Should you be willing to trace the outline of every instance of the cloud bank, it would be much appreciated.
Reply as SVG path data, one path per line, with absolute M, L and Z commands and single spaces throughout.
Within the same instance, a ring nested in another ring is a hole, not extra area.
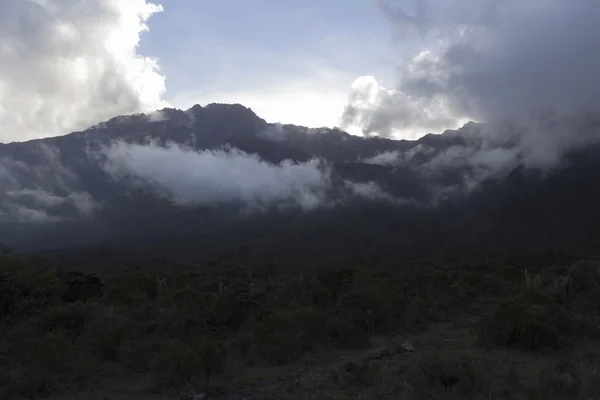
M 43 144 L 38 144 L 32 147 L 30 156 L 38 161 L 34 163 L 26 163 L 8 156 L 0 158 L 0 223 L 13 222 L 26 222 L 41 223 L 62 221 L 75 217 L 88 217 L 93 215 L 95 211 L 100 205 L 90 194 L 80 188 L 79 179 L 74 173 L 61 162 L 61 155 L 58 148 Z
M 112 202 L 115 196 L 127 195 L 127 190 L 143 188 L 179 207 L 210 207 L 231 206 L 243 213 L 262 212 L 275 208 L 309 211 L 322 207 L 333 206 L 351 197 L 397 201 L 373 182 L 364 183 L 344 182 L 343 188 L 337 187 L 328 163 L 317 158 L 299 164 L 288 160 L 275 164 L 264 161 L 258 155 L 245 153 L 233 148 L 199 151 L 171 143 L 160 145 L 152 141 L 142 144 L 138 144 L 116 141 L 104 147 L 87 150 L 76 159 L 65 160 L 59 148 L 41 142 L 29 144 L 30 148 L 16 159 L 9 155 L 0 159 L 0 223 L 51 223 L 95 218 L 102 213 L 103 206 Z M 92 169 L 94 178 L 86 181 L 74 171 L 81 165 Z M 109 187 L 99 190 L 104 183 Z
M 374 89 L 375 83 L 355 87 L 345 114 L 345 122 L 359 124 L 366 133 L 385 135 L 416 126 L 432 128 L 446 124 L 450 127 L 466 119 L 485 122 L 491 127 L 484 132 L 492 137 L 514 142 L 530 165 L 545 166 L 555 164 L 563 152 L 597 137 L 598 131 L 590 132 L 597 122 L 600 111 L 599 47 L 600 43 L 600 4 L 594 1 L 542 0 L 525 1 L 511 0 L 416 0 L 412 3 L 381 0 L 380 4 L 384 13 L 402 33 L 403 43 L 417 41 L 417 50 L 400 66 L 398 87 L 393 90 Z
M 176 204 L 186 206 L 214 206 L 222 204 L 242 204 L 252 210 L 261 209 L 272 206 L 290 206 L 310 210 L 325 204 L 330 184 L 330 173 L 328 168 L 316 159 L 300 164 L 285 161 L 279 165 L 270 164 L 261 160 L 256 156 L 237 151 L 211 150 L 197 152 L 173 144 L 163 147 L 155 145 L 131 145 L 120 142 L 103 150 L 105 170 L 116 179 L 127 180 L 139 185 L 148 185 L 165 195 Z
M 164 106 L 165 81 L 159 70 L 156 60 L 136 53 L 140 36 L 147 28 L 146 22 L 154 14 L 162 10 L 161 6 L 145 0 L 3 0 L 0 6 L 0 142 L 18 141 L 61 134 L 84 128 L 117 115 L 153 110 Z

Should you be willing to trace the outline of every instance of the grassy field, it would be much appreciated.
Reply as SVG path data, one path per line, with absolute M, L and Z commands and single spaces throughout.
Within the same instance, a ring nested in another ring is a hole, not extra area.
M 290 271 L 272 265 L 259 268 L 211 266 L 161 268 L 139 267 L 94 274 L 43 267 L 4 256 L 0 261 L 0 393 L 1 399 L 166 399 L 193 398 L 182 394 L 206 392 L 211 399 L 373 399 L 595 399 L 600 391 L 600 262 L 584 260 L 566 266 L 535 263 L 523 266 L 507 266 L 490 262 L 472 265 L 400 265 L 395 269 L 325 268 Z

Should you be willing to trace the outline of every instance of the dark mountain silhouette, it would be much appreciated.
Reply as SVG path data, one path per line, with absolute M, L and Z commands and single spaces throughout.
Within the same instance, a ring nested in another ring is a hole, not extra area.
M 284 257 L 302 262 L 389 262 L 434 255 L 481 254 L 509 255 L 516 252 L 533 252 L 551 249 L 578 252 L 588 251 L 600 243 L 600 186 L 600 147 L 594 145 L 568 154 L 559 168 L 542 173 L 518 165 L 502 174 L 482 174 L 477 167 L 464 161 L 466 151 L 481 145 L 479 124 L 469 123 L 459 130 L 427 135 L 415 141 L 357 137 L 336 129 L 310 129 L 298 126 L 269 124 L 242 105 L 211 104 L 205 107 L 195 106 L 186 111 L 166 109 L 151 115 L 120 116 L 83 131 L 60 137 L 0 145 L 0 181 L 6 189 L 0 196 L 0 242 L 21 251 L 70 249 L 98 257 L 115 252 L 153 257 L 168 254 L 174 257 L 201 259 L 240 257 L 250 261 Z M 309 211 L 264 204 L 260 211 L 248 213 L 242 200 L 217 205 L 191 204 L 183 206 L 145 182 L 139 183 L 132 178 L 116 179 L 103 166 L 103 158 L 95 156 L 106 146 L 116 143 L 161 146 L 180 145 L 197 152 L 237 150 L 254 155 L 273 167 L 284 162 L 301 165 L 317 157 L 325 164 L 332 180 L 324 195 L 328 204 Z M 81 211 L 86 198 L 74 193 L 86 193 L 97 206 L 87 214 Z M 393 163 L 383 162 L 383 157 L 395 157 Z M 459 154 L 462 158 L 446 156 Z

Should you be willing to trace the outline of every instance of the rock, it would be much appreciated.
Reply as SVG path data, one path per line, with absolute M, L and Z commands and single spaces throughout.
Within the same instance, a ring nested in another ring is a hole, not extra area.
M 206 399 L 207 400 L 206 393 L 202 393 L 196 394 L 194 390 L 190 390 L 190 392 L 182 394 L 180 397 L 181 400 L 202 400 Z
M 396 347 L 396 353 L 398 353 L 411 352 L 415 350 L 414 347 L 410 342 L 407 341 Z
M 343 366 L 342 369 L 345 372 L 351 372 L 358 368 L 359 365 L 355 362 L 349 362 Z

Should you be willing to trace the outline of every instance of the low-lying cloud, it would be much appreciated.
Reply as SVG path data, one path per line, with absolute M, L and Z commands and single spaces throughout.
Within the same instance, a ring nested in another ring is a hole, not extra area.
M 0 162 L 0 222 L 30 222 L 35 223 L 64 221 L 71 218 L 90 217 L 101 205 L 88 193 L 80 189 L 78 178 L 75 173 L 68 168 L 61 162 L 60 151 L 55 147 L 43 144 L 32 146 L 30 157 L 38 161 L 31 163 L 26 163 L 8 156 L 3 157 Z
M 486 126 L 475 124 L 469 124 L 460 129 L 453 131 L 447 131 L 442 135 L 448 139 L 461 139 L 446 145 L 433 145 L 423 141 L 405 150 L 397 150 L 385 152 L 360 160 L 365 163 L 410 169 L 419 175 L 424 182 L 429 182 L 432 190 L 441 193 L 443 198 L 446 194 L 468 193 L 486 179 L 505 176 L 522 162 L 526 157 L 518 146 L 509 146 L 495 140 L 485 133 Z M 444 177 L 449 174 L 455 177 L 453 183 L 444 185 Z M 436 182 L 436 178 L 441 178 L 441 182 Z M 460 178 L 458 183 L 456 177 Z
M 275 124 L 270 124 L 264 129 L 258 132 L 258 136 L 264 139 L 269 140 L 275 142 L 281 142 L 285 141 L 288 135 L 285 129 L 282 124 L 278 123 L 273 123 Z
M 346 181 L 345 184 L 347 188 L 353 196 L 370 200 L 378 200 L 398 204 L 406 204 L 412 202 L 410 199 L 397 198 L 384 190 L 375 182 L 371 181 L 367 182 L 358 182 Z
M 402 33 L 403 42 L 418 49 L 400 66 L 399 85 L 392 90 L 377 90 L 375 96 L 363 106 L 356 100 L 373 95 L 373 85 L 355 88 L 346 111 L 346 123 L 358 123 L 366 133 L 384 135 L 418 126 L 431 128 L 447 124 L 449 128 L 466 119 L 487 123 L 488 127 L 484 133 L 515 144 L 527 165 L 543 167 L 556 165 L 565 151 L 597 139 L 600 135 L 597 127 L 600 111 L 600 89 L 598 48 L 600 44 L 600 4 L 594 1 L 556 0 L 552 1 L 484 0 L 415 0 L 410 8 L 405 1 L 379 0 L 383 12 Z M 437 110 L 434 118 L 429 118 L 427 110 Z
M 141 33 L 147 30 L 146 22 L 154 14 L 163 10 L 160 6 L 146 0 L 43 0 L 2 0 L 0 16 L 0 142 L 18 141 L 61 134 L 84 128 L 117 115 L 153 110 L 164 106 L 165 81 L 159 70 L 156 60 L 136 53 Z
M 168 199 L 174 205 L 184 207 L 208 207 L 231 206 L 245 212 L 262 212 L 273 208 L 309 211 L 317 208 L 335 206 L 341 200 L 350 197 L 397 201 L 373 182 L 361 183 L 346 181 L 342 187 L 336 186 L 329 163 L 319 159 L 298 163 L 288 160 L 275 164 L 264 161 L 258 155 L 245 153 L 233 148 L 198 151 L 175 144 L 159 145 L 155 143 L 134 144 L 119 141 L 107 146 L 80 154 L 72 168 L 64 164 L 59 148 L 45 144 L 32 144 L 25 158 L 15 159 L 11 155 L 0 159 L 0 222 L 49 223 L 96 217 L 114 198 L 127 194 L 122 190 L 141 188 L 148 189 L 155 195 Z M 75 165 L 82 165 L 89 172 L 88 168 L 97 169 L 92 180 L 84 181 Z M 107 189 L 106 193 L 98 189 L 98 184 Z
M 328 167 L 320 161 L 315 159 L 297 164 L 287 160 L 278 165 L 269 164 L 252 155 L 235 150 L 209 150 L 198 152 L 172 144 L 164 147 L 153 145 L 134 145 L 118 143 L 102 151 L 105 158 L 104 167 L 115 179 L 124 180 L 150 186 L 169 197 L 176 204 L 186 206 L 214 206 L 224 204 L 242 204 L 252 210 L 273 206 L 285 206 L 298 207 L 304 210 L 310 210 L 327 203 L 327 193 L 330 187 L 330 173 Z
M 87 192 L 73 192 L 62 196 L 39 189 L 26 189 L 11 191 L 7 192 L 5 198 L 0 201 L 0 221 L 5 221 L 33 223 L 59 222 L 71 219 L 75 216 L 80 217 L 87 217 L 92 216 L 98 205 Z

